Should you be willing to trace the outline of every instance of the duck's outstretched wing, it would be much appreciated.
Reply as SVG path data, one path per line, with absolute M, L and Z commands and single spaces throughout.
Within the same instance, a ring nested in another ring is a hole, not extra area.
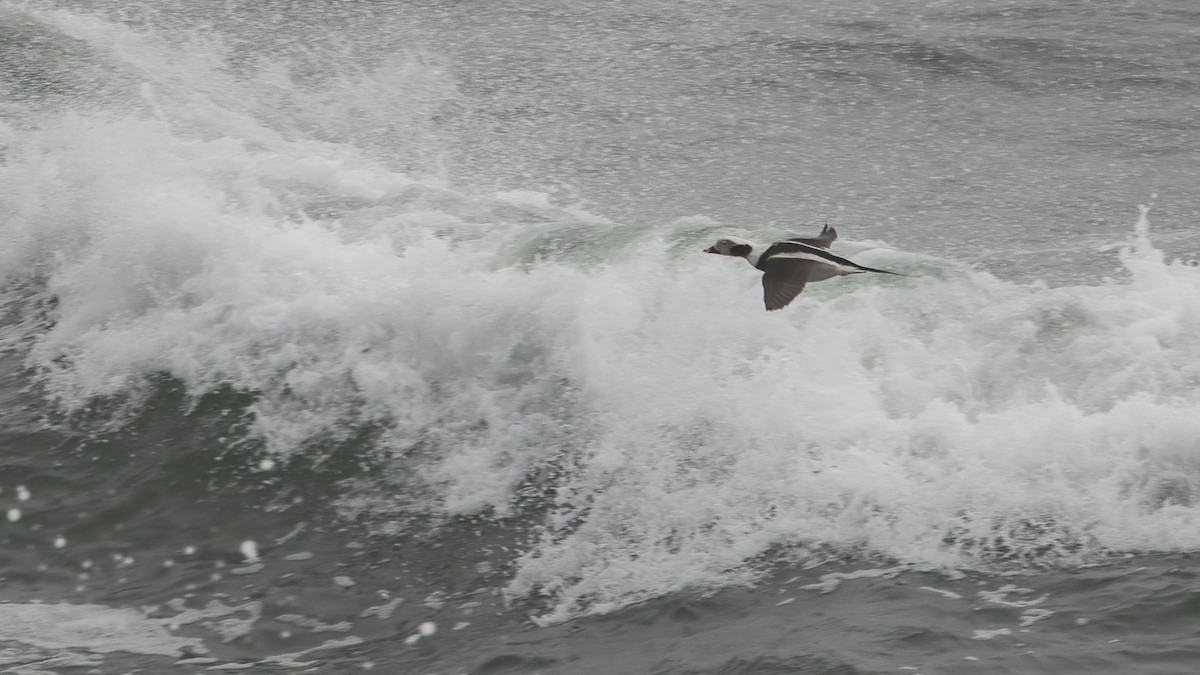
M 822 264 L 811 260 L 795 258 L 777 258 L 766 261 L 763 280 L 765 308 L 769 311 L 777 310 L 786 306 L 804 290 L 814 265 Z
M 787 240 L 790 241 L 828 249 L 832 243 L 836 240 L 838 236 L 835 229 L 826 224 L 819 235 L 814 238 L 794 238 Z

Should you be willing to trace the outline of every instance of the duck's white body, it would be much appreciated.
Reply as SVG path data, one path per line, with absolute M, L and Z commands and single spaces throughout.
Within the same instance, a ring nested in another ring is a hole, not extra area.
M 726 238 L 719 240 L 704 252 L 744 258 L 756 268 L 763 271 L 764 300 L 767 310 L 776 310 L 786 306 L 802 291 L 807 283 L 820 281 L 839 276 L 868 272 L 891 274 L 896 273 L 863 266 L 829 252 L 828 247 L 837 237 L 836 230 L 826 225 L 816 238 L 796 238 L 776 242 L 763 246 L 737 238 Z

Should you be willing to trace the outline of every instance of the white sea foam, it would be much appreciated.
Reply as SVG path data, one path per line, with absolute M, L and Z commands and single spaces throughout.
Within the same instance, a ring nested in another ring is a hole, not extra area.
M 200 639 L 174 636 L 168 631 L 164 621 L 147 617 L 135 610 L 83 604 L 0 604 L 0 639 L 7 643 L 18 643 L 48 650 L 66 650 L 97 653 L 123 652 L 171 656 L 178 656 L 188 653 L 204 653 L 208 650 Z
M 1037 622 L 1054 615 L 1055 611 L 1037 608 L 1031 608 L 1023 611 L 1020 618 L 1020 627 L 1027 627 Z
M 153 38 L 57 14 L 49 17 L 88 46 L 125 45 L 114 57 L 145 81 L 133 112 L 47 114 L 36 123 L 4 127 L 0 185 L 0 274 L 10 298 L 42 302 L 49 321 L 30 319 L 5 327 L 4 344 L 21 344 L 48 395 L 69 411 L 105 396 L 138 400 L 156 374 L 167 373 L 197 397 L 226 387 L 256 393 L 254 432 L 277 458 L 375 427 L 385 486 L 365 485 L 343 503 L 347 511 L 518 515 L 518 491 L 553 495 L 543 533 L 517 561 L 508 597 L 549 597 L 545 621 L 612 609 L 675 589 L 749 582 L 757 573 L 745 562 L 777 547 L 818 542 L 838 550 L 871 550 L 908 564 L 970 567 L 1000 560 L 1077 560 L 1108 549 L 1179 550 L 1200 547 L 1196 473 L 1200 423 L 1200 269 L 1166 260 L 1151 244 L 1145 214 L 1119 256 L 1128 277 L 1099 285 L 1064 287 L 1010 283 L 947 260 L 839 241 L 862 263 L 909 273 L 909 278 L 857 277 L 816 284 L 783 312 L 762 312 L 758 276 L 742 263 L 700 254 L 715 225 L 692 219 L 647 228 L 615 224 L 531 192 L 474 195 L 411 173 L 348 142 L 320 140 L 273 126 L 262 82 L 237 82 L 204 58 L 142 42 Z M 275 74 L 276 96 L 307 96 L 309 113 L 332 125 L 337 92 L 303 93 Z M 436 82 L 438 73 L 413 66 L 363 76 L 364 92 L 406 71 L 418 83 Z
M 1035 595 L 1034 589 L 1018 587 L 1012 584 L 1008 584 L 992 591 L 979 591 L 978 596 L 986 603 L 1005 607 L 1022 608 L 1035 606 L 1044 602 L 1049 596 L 1045 594 Z M 1009 595 L 1015 595 L 1018 599 L 1010 599 Z
M 941 589 L 928 586 L 923 586 L 919 589 L 934 593 L 950 599 L 961 599 L 964 597 L 959 593 L 945 589 Z
M 1012 634 L 1012 629 L 1008 628 L 1001 628 L 997 629 L 974 629 L 972 639 L 979 640 L 991 640 L 1003 636 L 1007 636 Z

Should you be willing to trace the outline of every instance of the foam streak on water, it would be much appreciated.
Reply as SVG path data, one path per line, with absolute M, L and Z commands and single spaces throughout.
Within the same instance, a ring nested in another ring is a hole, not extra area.
M 235 101 L 255 90 L 201 63 L 142 65 L 143 51 L 123 50 L 141 104 L 115 112 L 54 111 L 41 119 L 2 126 L 0 278 L 22 316 L 4 327 L 4 343 L 20 346 L 45 395 L 70 412 L 100 398 L 139 402 L 152 378 L 165 373 L 197 397 L 226 387 L 254 394 L 252 433 L 279 459 L 326 449 L 371 427 L 385 474 L 382 488 L 365 486 L 345 506 L 352 513 L 530 517 L 519 497 L 535 493 L 550 510 L 506 590 L 511 598 L 548 597 L 545 621 L 612 609 L 677 589 L 748 582 L 757 574 L 747 561 L 781 546 L 881 553 L 907 565 L 986 566 L 998 560 L 1072 562 L 1105 550 L 1173 550 L 1200 546 L 1195 481 L 1200 422 L 1200 269 L 1166 259 L 1152 246 L 1145 212 L 1119 256 L 1127 277 L 1091 287 L 1009 283 L 951 261 L 859 242 L 839 242 L 834 251 L 911 277 L 859 276 L 816 284 L 783 312 L 762 312 L 757 274 L 740 261 L 699 254 L 717 227 L 694 218 L 646 228 L 612 222 L 534 193 L 467 194 L 437 180 L 412 175 L 347 143 L 285 133 Z M 134 46 L 149 38 L 56 14 L 58 24 L 94 46 L 116 37 Z

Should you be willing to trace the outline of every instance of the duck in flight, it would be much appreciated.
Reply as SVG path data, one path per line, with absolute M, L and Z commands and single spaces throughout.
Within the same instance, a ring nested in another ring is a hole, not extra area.
M 775 242 L 764 246 L 733 237 L 720 239 L 704 252 L 745 258 L 751 265 L 763 272 L 764 301 L 767 311 L 777 310 L 786 306 L 803 290 L 807 283 L 821 281 L 838 276 L 868 272 L 872 272 L 904 276 L 897 273 L 863 266 L 829 252 L 828 248 L 837 237 L 836 229 L 825 225 L 820 234 L 813 238 L 796 238 Z

